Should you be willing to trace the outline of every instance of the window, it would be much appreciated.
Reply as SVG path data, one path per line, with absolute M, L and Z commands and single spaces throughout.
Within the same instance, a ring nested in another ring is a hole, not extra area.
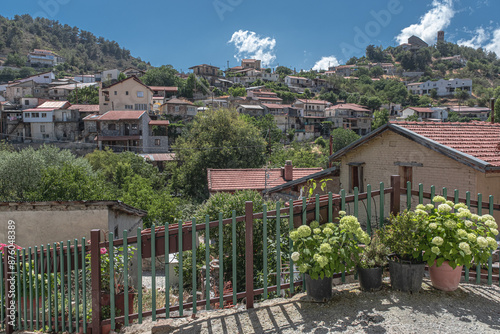
M 363 182 L 363 167 L 364 163 L 349 163 L 349 191 L 352 193 L 357 186 L 359 192 L 363 192 L 364 191 Z
M 126 95 L 129 95 L 129 93 L 130 92 L 126 91 Z
M 29 100 L 25 100 L 25 105 L 29 105 Z
M 116 130 L 116 124 L 108 124 L 108 130 Z
M 136 124 L 131 124 L 131 129 L 133 130 L 137 130 L 138 129 L 138 125 Z
M 42 134 L 42 138 L 44 139 L 48 139 L 49 137 L 49 135 L 47 134 Z
M 125 109 L 128 110 L 133 110 L 134 108 L 134 106 L 132 105 L 125 105 Z
M 412 185 L 413 183 L 412 177 L 413 175 L 413 167 L 411 166 L 399 166 L 399 174 L 401 177 L 401 181 L 400 179 L 401 184 L 401 188 L 406 188 L 407 186 L 407 182 L 411 182 Z
M 40 132 L 43 132 L 41 133 L 45 132 L 45 125 L 40 125 Z
M 114 95 L 116 96 L 117 95 L 117 91 L 114 91 Z
M 137 93 L 137 97 L 141 98 L 144 97 L 144 92 L 142 91 L 138 91 Z
M 135 104 L 135 110 L 147 110 L 147 104 Z
M 155 146 L 160 146 L 161 144 L 161 140 L 159 139 L 155 139 L 155 143 L 154 141 Z
M 58 90 L 56 88 L 54 91 L 54 94 L 57 94 L 58 92 Z
M 39 116 L 40 116 L 38 112 L 34 113 L 33 114 L 32 112 L 31 117 L 35 118 L 39 118 Z
M 44 118 L 48 117 L 47 116 L 47 114 L 45 113 L 41 113 L 41 117 Z
M 179 112 L 179 106 L 175 106 L 175 112 Z

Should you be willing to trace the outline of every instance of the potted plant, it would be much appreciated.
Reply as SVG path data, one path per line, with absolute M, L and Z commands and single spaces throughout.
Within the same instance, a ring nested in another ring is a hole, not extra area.
M 425 266 L 422 255 L 421 245 L 423 226 L 426 220 L 423 216 L 410 211 L 406 211 L 395 216 L 391 214 L 389 224 L 385 225 L 380 234 L 382 242 L 389 248 L 391 253 L 388 258 L 391 283 L 392 289 L 408 292 L 418 292 L 421 288 Z
M 428 263 L 431 282 L 435 288 L 446 291 L 452 291 L 458 288 L 464 264 L 468 269 L 472 262 L 478 263 L 485 263 L 491 254 L 498 246 L 494 237 L 498 234 L 497 225 L 494 218 L 490 215 L 479 216 L 471 213 L 464 203 L 455 204 L 441 196 L 435 196 L 432 201 L 439 204 L 436 210 L 433 205 L 426 206 L 418 205 L 415 212 L 427 218 L 423 231 L 425 236 L 422 241 L 423 259 Z
M 125 265 L 131 266 L 130 265 L 134 259 L 135 247 L 130 245 L 128 247 L 128 256 L 126 259 L 123 254 L 123 246 L 113 248 L 114 252 L 114 273 L 113 277 L 110 277 L 110 262 L 108 250 L 104 247 L 100 249 L 101 271 L 101 280 L 100 284 L 101 292 L 101 306 L 110 306 L 110 281 L 113 281 L 115 300 L 115 315 L 119 314 L 123 315 L 125 312 L 124 308 L 125 300 L 125 293 L 128 293 L 128 313 L 133 314 L 133 302 L 136 294 L 132 286 L 129 284 L 128 291 L 124 291 L 124 281 L 130 277 L 124 277 L 124 271 Z M 87 254 L 87 259 L 88 263 L 87 267 L 90 271 L 90 254 Z M 91 277 L 89 272 L 88 277 Z
M 359 255 L 362 251 L 359 243 L 366 243 L 369 239 L 368 235 L 362 230 L 356 217 L 352 216 L 344 216 L 345 212 L 338 213 L 341 215 L 339 224 L 328 223 L 321 225 L 316 221 L 312 222 L 310 226 L 304 225 L 294 230 L 289 234 L 294 243 L 293 248 L 292 259 L 297 266 L 300 272 L 305 274 L 306 289 L 309 298 L 315 301 L 322 302 L 331 299 L 332 295 L 332 278 L 334 274 L 353 269 L 359 260 Z
M 382 281 L 383 269 L 387 264 L 387 257 L 389 254 L 389 250 L 382 242 L 380 238 L 380 230 L 377 230 L 372 237 L 369 244 L 364 248 L 357 266 L 357 270 L 361 289 L 365 291 L 376 291 L 382 288 Z

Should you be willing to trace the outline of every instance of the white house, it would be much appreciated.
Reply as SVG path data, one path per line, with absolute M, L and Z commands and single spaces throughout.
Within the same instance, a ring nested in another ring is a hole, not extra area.
M 16 82 L 20 82 L 33 81 L 34 83 L 41 84 L 48 84 L 53 83 L 51 82 L 55 80 L 55 74 L 51 71 L 47 72 L 37 74 L 21 79 L 14 81 Z
M 436 90 L 438 96 L 446 96 L 453 95 L 455 91 L 459 88 L 466 91 L 470 94 L 472 93 L 472 79 L 451 79 L 447 80 L 441 79 L 437 81 L 428 81 L 420 83 L 408 84 L 407 87 L 409 91 L 414 94 L 421 95 L 430 95 L 432 90 Z
M 430 108 L 414 107 L 408 107 L 402 111 L 402 118 L 405 119 L 413 115 L 417 115 L 420 121 L 424 120 L 429 121 L 441 122 L 446 120 L 448 117 L 448 111 L 443 108 L 434 107 Z

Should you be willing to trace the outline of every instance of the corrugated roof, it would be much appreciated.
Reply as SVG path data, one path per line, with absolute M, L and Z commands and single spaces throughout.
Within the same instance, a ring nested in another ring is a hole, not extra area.
M 178 91 L 178 87 L 172 86 L 149 86 L 150 89 L 154 91 L 163 91 L 176 92 Z
M 141 118 L 144 113 L 145 115 L 146 111 L 144 110 L 126 110 L 122 111 L 118 110 L 113 110 L 107 112 L 100 117 L 99 120 L 104 121 L 108 121 L 129 120 L 136 120 Z
M 409 109 L 411 109 L 420 113 L 431 113 L 435 112 L 433 110 L 429 108 L 417 107 L 409 107 Z
M 38 112 L 51 111 L 55 110 L 52 108 L 32 108 L 30 109 L 26 109 L 22 111 L 24 112 Z
M 164 103 L 169 104 L 179 104 L 194 105 L 193 103 L 185 99 L 173 98 Z
M 370 110 L 360 105 L 351 103 L 346 103 L 344 104 L 338 104 L 330 107 L 326 110 L 332 110 L 343 109 L 357 111 L 370 112 Z
M 174 161 L 175 159 L 175 153 L 159 153 L 155 154 L 138 154 L 145 159 L 147 159 L 153 161 Z
M 167 120 L 151 120 L 150 122 L 149 120 L 149 125 L 167 125 L 167 126 L 169 125 L 169 121 Z
M 38 106 L 38 108 L 60 109 L 66 109 L 72 105 L 67 101 L 47 101 Z
M 72 104 L 68 109 L 74 110 L 78 110 L 81 112 L 93 112 L 91 113 L 99 112 L 99 105 L 85 104 Z
M 249 189 L 260 190 L 264 190 L 266 187 L 266 169 L 260 168 L 262 169 L 208 169 L 207 174 L 209 191 L 232 191 Z M 267 189 L 272 188 L 280 185 L 286 183 L 282 175 L 282 168 L 273 168 L 267 170 L 268 175 L 267 182 Z M 323 170 L 321 168 L 293 168 L 293 181 L 318 172 Z
M 254 109 L 263 110 L 264 108 L 262 106 L 258 105 L 242 105 L 244 104 L 238 106 L 246 109 Z

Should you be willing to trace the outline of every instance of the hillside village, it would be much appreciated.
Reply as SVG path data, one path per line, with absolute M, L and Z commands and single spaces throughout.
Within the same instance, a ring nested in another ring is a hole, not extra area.
M 490 112 L 489 102 L 475 97 L 473 79 L 440 77 L 436 73 L 432 79 L 424 81 L 420 80 L 427 73 L 402 69 L 401 62 L 349 61 L 357 64 L 334 66 L 323 72 L 298 72 L 283 67 L 263 68 L 259 59 L 243 59 L 240 65 L 225 69 L 205 64 L 192 66 L 189 74 L 175 72 L 176 79 L 187 82 L 177 86 L 156 86 L 143 83 L 149 81 L 147 71 L 134 68 L 105 70 L 99 73 L 59 76 L 58 72 L 50 69 L 67 61 L 54 51 L 36 49 L 26 55 L 26 65 L 41 72 L 27 77 L 0 84 L 1 101 L 0 136 L 12 143 L 49 142 L 93 143 L 100 149 L 108 146 L 117 151 L 133 151 L 137 153 L 169 153 L 168 127 L 170 122 L 189 123 L 197 113 L 208 109 L 229 108 L 254 117 L 270 114 L 285 137 L 299 141 L 310 141 L 322 136 L 327 137 L 334 128 L 348 129 L 363 137 L 372 130 L 375 114 L 387 111 L 386 120 L 411 120 L 441 122 L 448 121 L 451 112 L 455 119 L 487 120 Z M 348 93 L 342 86 L 354 86 L 348 81 L 358 81 L 377 90 L 382 88 L 381 93 L 367 99 L 359 93 Z M 403 52 L 413 53 L 416 57 L 429 46 L 418 37 L 412 36 L 407 43 L 397 47 Z M 459 56 L 441 57 L 439 65 L 446 64 L 451 70 L 468 66 L 467 58 Z M 389 54 L 371 56 L 373 45 L 367 48 L 367 55 L 373 58 L 387 58 Z M 440 32 L 438 43 L 444 43 L 444 35 Z M 192 86 L 190 91 L 182 87 L 187 84 Z M 87 90 L 93 99 L 85 99 Z
M 363 55 L 317 70 L 267 64 L 265 59 L 243 58 L 221 67 L 202 58 L 183 72 L 172 65 L 152 66 L 115 42 L 55 21 L 17 14 L 12 20 L 0 16 L 0 221 L 0 241 L 13 244 L 11 226 L 15 225 L 15 244 L 21 251 L 17 252 L 17 272 L 8 270 L 7 244 L 2 244 L 0 263 L 2 321 L 12 297 L 7 295 L 8 279 L 18 275 L 17 288 L 23 287 L 16 325 L 0 323 L 0 329 L 9 334 L 15 329 L 67 332 L 107 333 L 151 317 L 153 324 L 158 316 L 196 322 L 197 312 L 254 306 L 254 302 L 308 292 L 302 262 L 305 252 L 294 252 L 302 233 L 312 243 L 324 232 L 328 246 L 318 246 L 316 258 L 355 251 L 361 254 L 385 236 L 410 244 L 409 259 L 415 253 L 423 272 L 451 245 L 429 237 L 431 246 L 422 251 L 413 242 L 426 243 L 423 232 L 433 233 L 427 217 L 443 214 L 442 228 L 456 228 L 461 247 L 455 253 L 467 259 L 463 283 L 499 284 L 498 223 L 500 216 L 500 96 L 500 61 L 494 52 L 447 42 L 444 31 L 439 31 L 432 46 L 415 34 L 395 47 L 367 45 Z M 330 261 L 325 268 L 338 284 L 357 281 L 361 266 L 348 268 L 354 257 L 349 254 L 342 260 Z M 323 229 L 344 224 L 342 246 L 335 251 L 328 245 L 341 245 Z M 387 228 L 400 219 L 406 230 L 399 235 Z M 474 246 L 484 253 L 482 263 L 466 252 Z M 382 244 L 383 261 L 394 255 Z M 168 321 L 152 333 L 171 329 Z M 387 269 L 383 285 L 384 294 L 388 291 Z M 345 244 L 348 233 L 354 246 Z M 480 233 L 488 237 L 481 246 Z

